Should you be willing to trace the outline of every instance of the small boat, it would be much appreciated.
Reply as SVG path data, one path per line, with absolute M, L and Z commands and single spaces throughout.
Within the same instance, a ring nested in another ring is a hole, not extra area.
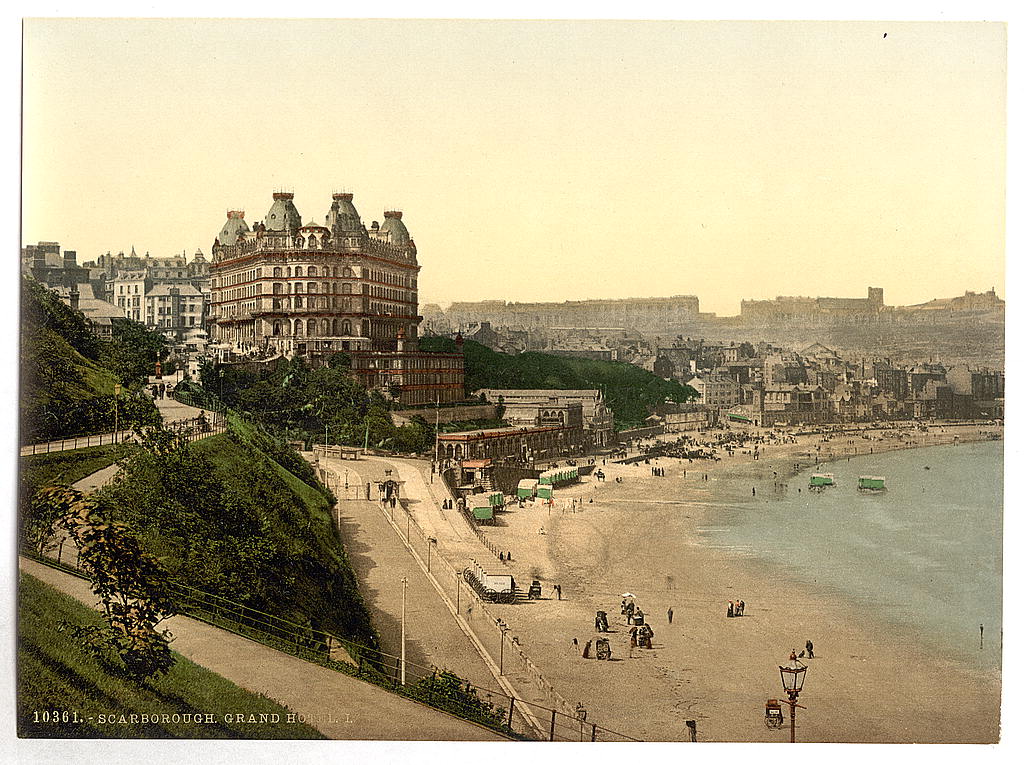
M 835 485 L 834 478 L 834 474 L 830 473 L 815 473 L 810 476 L 809 487 L 813 489 L 823 489 L 827 487 Z
M 865 491 L 886 491 L 885 481 L 885 477 L 879 476 L 860 476 L 858 479 L 858 489 Z

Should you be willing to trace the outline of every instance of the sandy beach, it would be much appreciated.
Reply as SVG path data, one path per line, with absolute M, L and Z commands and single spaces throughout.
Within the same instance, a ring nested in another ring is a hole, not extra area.
M 855 454 L 983 439 L 1002 428 L 987 426 L 935 426 L 897 438 L 892 429 L 832 436 L 804 435 L 789 443 L 760 446 L 757 460 L 747 446 L 718 461 L 664 458 L 630 465 L 597 462 L 608 478 L 602 483 L 589 476 L 580 485 L 556 491 L 555 507 L 513 507 L 485 534 L 501 548 L 513 551 L 512 569 L 523 586 L 536 577 L 544 583 L 544 601 L 496 607 L 528 653 L 564 697 L 581 701 L 600 724 L 646 740 L 687 740 L 686 720 L 696 719 L 700 741 L 788 742 L 788 715 L 785 729 L 772 731 L 764 725 L 764 700 L 782 695 L 778 667 L 809 638 L 815 642 L 797 717 L 797 740 L 825 742 L 994 742 L 999 738 L 1000 672 L 977 672 L 879 620 L 869 609 L 851 607 L 813 582 L 799 581 L 746 556 L 700 544 L 699 530 L 722 498 L 755 488 L 766 492 L 802 467 Z M 630 659 L 628 626 L 620 612 L 621 593 L 632 591 L 655 631 L 652 649 L 636 649 Z M 595 638 L 594 615 L 597 609 L 608 611 L 613 661 L 584 660 L 572 646 Z M 727 602 L 742 599 L 747 604 L 743 618 L 726 619 Z M 564 600 L 557 600 L 551 584 L 560 583 Z M 663 478 L 650 475 L 653 465 L 665 469 Z M 666 620 L 669 607 L 675 612 L 672 625 Z

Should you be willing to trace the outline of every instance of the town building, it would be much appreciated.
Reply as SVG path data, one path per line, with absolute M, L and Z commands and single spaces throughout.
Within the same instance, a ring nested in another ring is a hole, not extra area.
M 693 377 L 686 383 L 699 393 L 695 402 L 709 407 L 724 408 L 731 408 L 741 402 L 740 390 L 742 386 L 734 379 L 725 375 L 713 374 L 706 374 Z
M 210 321 L 211 340 L 227 356 L 299 355 L 318 360 L 337 352 L 349 353 L 353 372 L 367 387 L 384 389 L 405 405 L 452 402 L 464 399 L 462 355 L 418 352 L 418 275 L 417 248 L 398 210 L 385 211 L 383 224 L 374 221 L 369 229 L 364 226 L 349 193 L 334 193 L 323 225 L 311 221 L 304 224 L 291 192 L 275 192 L 267 216 L 249 228 L 242 211 L 229 211 L 214 240 L 210 267 L 212 298 Z
M 549 425 L 533 427 L 508 427 L 437 434 L 436 457 L 443 463 L 457 463 L 468 460 L 485 460 L 531 465 L 539 461 L 580 454 L 585 451 L 585 438 L 582 424 L 572 425 Z
M 480 389 L 474 395 L 483 396 L 488 402 L 505 407 L 502 418 L 512 426 L 536 426 L 553 424 L 579 426 L 584 429 L 587 448 L 603 448 L 616 442 L 613 415 L 604 402 L 600 390 L 514 389 Z

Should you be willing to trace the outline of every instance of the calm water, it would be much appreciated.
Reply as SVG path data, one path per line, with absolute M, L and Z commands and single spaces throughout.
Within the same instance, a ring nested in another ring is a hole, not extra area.
M 732 501 L 716 519 L 717 525 L 701 529 L 707 544 L 729 548 L 794 569 L 798 578 L 825 587 L 837 596 L 871 608 L 883 620 L 915 633 L 927 644 L 985 667 L 998 667 L 1001 625 L 1001 567 L 1003 459 L 1002 440 L 953 446 L 937 446 L 861 456 L 807 470 L 789 480 L 787 489 L 759 488 L 757 501 Z M 856 490 L 858 475 L 885 475 L 887 491 L 876 494 Z M 837 485 L 820 493 L 807 490 L 810 473 L 832 471 Z M 980 626 L 984 625 L 984 650 L 979 650 Z

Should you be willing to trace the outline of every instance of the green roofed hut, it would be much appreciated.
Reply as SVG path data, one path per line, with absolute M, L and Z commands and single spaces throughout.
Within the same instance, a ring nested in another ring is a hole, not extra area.
M 536 496 L 538 483 L 538 479 L 523 479 L 518 483 L 516 496 L 521 499 L 531 499 Z
M 493 524 L 494 520 L 494 508 L 489 505 L 485 505 L 481 506 L 472 507 L 472 514 L 475 521 L 481 524 Z
M 809 487 L 813 489 L 823 489 L 835 485 L 834 474 L 830 473 L 816 473 L 811 475 L 809 482 Z
M 860 476 L 858 479 L 858 489 L 866 491 L 883 491 L 886 489 L 885 482 L 885 477 L 879 476 Z

